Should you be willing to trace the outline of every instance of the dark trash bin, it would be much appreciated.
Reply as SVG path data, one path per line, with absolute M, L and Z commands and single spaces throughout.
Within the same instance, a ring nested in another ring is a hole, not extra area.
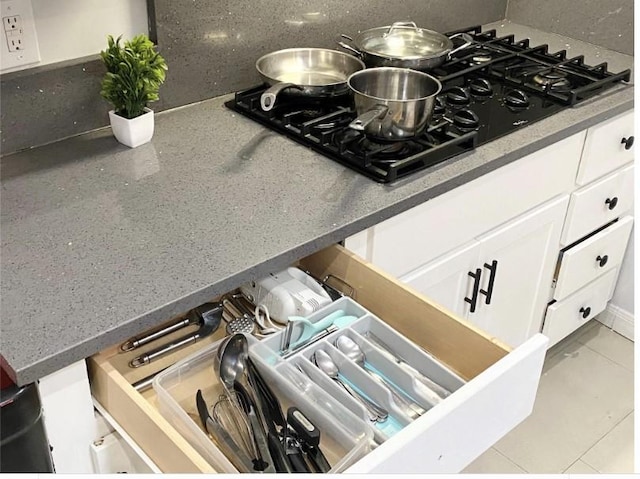
M 0 472 L 4 473 L 49 472 L 54 472 L 50 449 L 45 429 L 39 393 L 35 383 L 20 387 L 9 381 L 4 371 L 0 369 L 2 373 L 2 389 L 0 389 Z

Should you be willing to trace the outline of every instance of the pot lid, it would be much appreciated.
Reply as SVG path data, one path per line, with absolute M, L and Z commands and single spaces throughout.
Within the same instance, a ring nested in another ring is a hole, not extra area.
M 390 26 L 379 27 L 364 31 L 355 38 L 356 47 L 365 52 L 386 57 L 405 59 L 431 58 L 446 54 L 452 49 L 453 43 L 449 38 L 439 33 L 429 30 L 418 28 L 413 24 L 409 26 L 395 24 Z

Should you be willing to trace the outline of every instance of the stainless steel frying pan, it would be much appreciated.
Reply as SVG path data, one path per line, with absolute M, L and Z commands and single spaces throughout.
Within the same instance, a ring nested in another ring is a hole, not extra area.
M 271 86 L 261 95 L 261 106 L 264 111 L 270 110 L 274 107 L 278 94 L 286 89 L 288 94 L 316 97 L 330 97 L 342 95 L 348 93 L 347 79 L 352 73 L 365 69 L 365 64 L 359 59 L 349 54 L 329 49 L 313 48 L 293 48 L 272 52 L 258 59 L 255 67 L 265 83 Z

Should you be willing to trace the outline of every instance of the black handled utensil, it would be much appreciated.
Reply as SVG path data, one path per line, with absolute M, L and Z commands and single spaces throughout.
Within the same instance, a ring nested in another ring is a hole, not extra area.
M 296 407 L 290 407 L 287 412 L 287 422 L 296 434 L 301 444 L 302 449 L 309 459 L 316 472 L 326 473 L 330 471 L 331 466 L 322 452 L 319 447 L 321 436 L 320 430 Z

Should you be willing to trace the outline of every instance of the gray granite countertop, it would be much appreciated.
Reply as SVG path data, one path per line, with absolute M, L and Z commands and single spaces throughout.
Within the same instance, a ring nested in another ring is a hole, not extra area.
M 560 139 L 633 108 L 633 87 L 621 86 L 608 93 L 483 146 L 393 186 L 380 185 L 223 107 L 226 96 L 158 114 L 153 142 L 132 150 L 118 144 L 108 128 L 2 158 L 1 232 L 2 250 L 0 279 L 2 284 L 0 351 L 20 384 L 28 383 L 168 319 L 256 277 L 270 272 Z M 590 64 L 607 60 L 612 72 L 632 67 L 634 58 L 577 41 L 503 21 L 490 26 L 537 43 L 549 43 L 552 51 L 565 47 L 572 54 L 584 54 Z

